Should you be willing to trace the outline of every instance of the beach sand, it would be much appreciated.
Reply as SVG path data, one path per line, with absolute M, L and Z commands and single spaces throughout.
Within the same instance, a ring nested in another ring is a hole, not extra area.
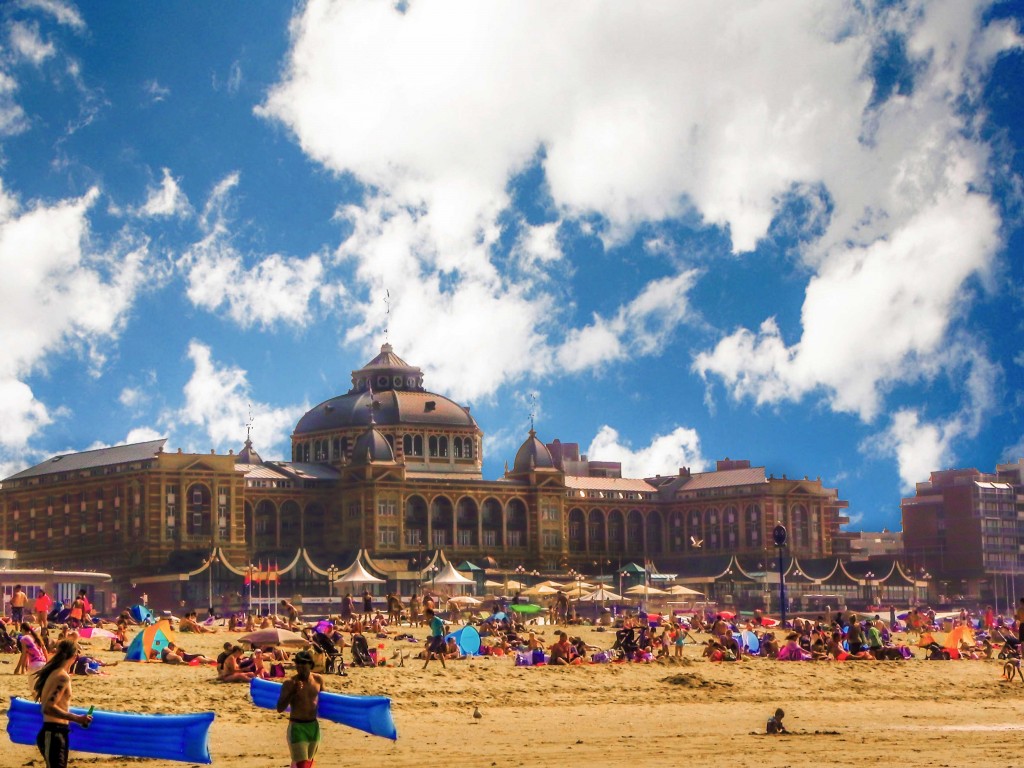
M 316 765 L 328 767 L 349 765 L 355 760 L 393 768 L 434 765 L 567 768 L 692 762 L 773 766 L 872 765 L 879 761 L 945 766 L 1017 765 L 1024 724 L 1020 716 L 1024 699 L 1024 684 L 1001 681 L 1001 661 L 788 663 L 757 659 L 742 663 L 713 664 L 700 659 L 700 646 L 687 646 L 685 659 L 671 663 L 591 665 L 565 668 L 516 668 L 510 658 L 482 657 L 422 668 L 422 661 L 408 660 L 404 667 L 350 669 L 347 677 L 327 676 L 329 691 L 391 696 L 399 740 L 392 742 L 332 723 L 323 723 L 324 738 Z M 217 712 L 210 736 L 213 765 L 229 768 L 280 768 L 288 765 L 282 716 L 252 706 L 244 684 L 216 684 L 212 668 L 122 662 L 103 675 L 74 678 L 74 705 L 147 713 Z M 72 753 L 71 766 L 143 764 L 155 768 L 171 768 L 185 763 Z M 30 694 L 30 677 L 11 675 L 16 656 L 0 656 L 0 692 L 6 698 Z M 239 636 L 223 631 L 207 635 L 177 634 L 180 646 L 215 657 L 223 641 Z M 35 749 L 9 744 L 0 751 L 0 768 L 43 765 Z M 766 719 L 781 705 L 791 736 L 763 736 Z M 581 632 L 593 645 L 610 646 L 614 635 L 587 628 Z M 384 641 L 386 658 L 397 648 L 416 653 L 420 644 Z M 124 655 L 99 650 L 92 654 L 108 662 Z

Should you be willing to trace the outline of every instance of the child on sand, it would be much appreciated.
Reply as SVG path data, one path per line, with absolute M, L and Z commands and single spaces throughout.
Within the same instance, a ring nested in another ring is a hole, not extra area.
M 775 712 L 773 716 L 768 719 L 766 731 L 767 734 L 784 734 L 788 732 L 782 722 L 785 714 L 781 708 L 778 708 Z

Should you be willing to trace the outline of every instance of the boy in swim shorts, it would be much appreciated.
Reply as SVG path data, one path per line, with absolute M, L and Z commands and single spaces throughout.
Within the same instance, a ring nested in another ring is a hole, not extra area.
M 321 737 L 317 716 L 318 695 L 323 688 L 323 680 L 320 675 L 312 673 L 313 657 L 309 651 L 304 650 L 297 653 L 293 658 L 296 668 L 296 674 L 284 682 L 276 707 L 278 712 L 283 712 L 290 707 L 289 724 L 287 730 L 287 738 L 292 768 L 313 768 L 314 759 L 320 743 Z

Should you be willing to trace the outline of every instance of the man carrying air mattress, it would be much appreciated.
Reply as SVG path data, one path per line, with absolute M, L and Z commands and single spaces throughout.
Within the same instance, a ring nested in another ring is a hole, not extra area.
M 319 724 L 317 720 L 317 709 L 319 693 L 323 688 L 323 678 L 317 674 L 312 674 L 313 660 L 312 654 L 304 650 L 297 653 L 293 658 L 296 668 L 296 674 L 284 682 L 276 707 L 278 712 L 282 713 L 290 707 L 289 723 L 287 733 L 292 768 L 311 768 L 321 739 Z

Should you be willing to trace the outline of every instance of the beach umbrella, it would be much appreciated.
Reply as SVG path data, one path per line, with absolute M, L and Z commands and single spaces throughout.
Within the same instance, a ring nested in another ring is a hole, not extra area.
M 477 606 L 481 604 L 481 600 L 471 596 L 456 596 L 451 598 L 450 598 L 448 602 L 460 607 L 465 606 Z
M 483 584 L 484 587 L 489 589 L 500 588 L 504 588 L 504 584 L 502 582 L 498 582 L 491 580 L 485 580 Z
M 498 585 L 501 586 L 506 586 L 510 589 L 519 590 L 525 589 L 527 585 L 515 580 L 509 580 L 506 585 Z
M 510 606 L 511 609 L 517 613 L 526 614 L 535 614 L 545 610 L 543 606 L 532 604 L 519 604 Z
M 274 627 L 254 631 L 239 638 L 239 642 L 256 646 L 275 645 L 306 646 L 309 642 L 306 638 L 299 634 L 288 630 Z
M 524 592 L 525 595 L 540 596 L 546 596 L 556 594 L 560 591 L 552 587 L 540 584 L 529 589 Z
M 552 580 L 547 580 L 535 585 L 536 587 L 545 586 L 550 587 L 556 590 L 564 589 L 568 585 Z
M 621 600 L 622 596 L 604 588 L 602 588 L 576 598 L 580 602 L 603 602 L 608 601 Z
M 705 594 L 699 591 L 680 585 L 674 585 L 667 590 L 669 594 L 679 596 L 685 595 L 696 596 L 702 596 Z
M 653 587 L 642 585 L 637 585 L 625 591 L 625 594 L 630 595 L 641 595 L 662 596 L 670 594 L 669 592 Z

